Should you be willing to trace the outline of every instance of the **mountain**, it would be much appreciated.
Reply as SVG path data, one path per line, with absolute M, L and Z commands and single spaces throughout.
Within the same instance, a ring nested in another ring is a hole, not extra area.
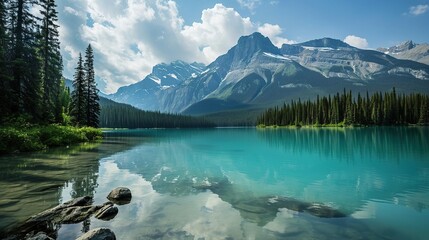
M 400 59 L 404 59 L 416 61 L 422 63 L 429 65 L 429 44 L 425 43 L 426 44 L 417 44 L 412 41 L 409 40 L 395 46 L 387 48 L 378 48 L 377 50 L 386 54 L 388 54 L 396 58 Z
M 294 99 L 313 99 L 318 95 L 326 95 L 341 92 L 345 89 L 361 92 L 387 91 L 394 87 L 401 92 L 414 91 L 421 91 L 425 88 L 429 90 L 429 67 L 423 64 L 411 61 L 397 59 L 377 51 L 364 50 L 353 47 L 339 40 L 328 38 L 319 39 L 292 45 L 284 44 L 281 49 L 276 48 L 267 38 L 258 33 L 242 37 L 232 49 L 209 65 L 207 70 L 191 81 L 186 81 L 177 88 L 171 90 L 167 98 L 176 104 L 165 109 L 192 114 L 208 114 L 230 110 L 260 108 L 276 105 Z
M 328 38 L 324 38 L 296 44 L 285 44 L 280 48 L 275 47 L 270 40 L 259 33 L 254 33 L 248 36 L 241 37 L 235 46 L 206 67 L 202 67 L 194 74 L 188 71 L 188 79 L 183 78 L 168 87 L 164 87 L 160 80 L 160 76 L 153 73 L 140 82 L 120 89 L 114 96 L 121 101 L 129 103 L 140 108 L 158 110 L 164 112 L 181 112 L 194 115 L 229 116 L 237 116 L 236 112 L 251 111 L 255 112 L 259 109 L 281 104 L 286 101 L 300 98 L 304 100 L 313 99 L 318 95 L 337 94 L 345 89 L 363 93 L 381 91 L 388 91 L 395 87 L 397 92 L 429 92 L 429 66 L 418 62 L 398 59 L 382 52 L 355 48 L 339 40 Z M 140 98 L 129 98 L 133 92 L 145 91 L 149 97 L 142 98 L 142 94 L 134 94 Z M 168 69 L 162 73 L 164 77 L 172 71 Z
M 194 77 L 198 75 L 205 69 L 205 65 L 200 63 L 195 63 L 189 64 L 182 61 L 175 61 L 169 64 L 162 63 L 154 66 L 152 72 L 141 81 L 131 85 L 119 88 L 119 89 L 116 93 L 104 96 L 117 102 L 129 104 L 141 109 L 148 110 L 159 110 L 158 99 L 162 92 L 179 85 L 185 80 L 191 77 Z
M 280 60 L 272 56 L 279 56 L 280 50 L 274 46 L 268 38 L 263 36 L 259 33 L 255 33 L 249 36 L 241 37 L 238 41 L 237 45 L 230 49 L 226 54 L 219 57 L 207 67 L 207 69 L 195 78 L 191 78 L 180 85 L 176 88 L 169 90 L 162 100 L 162 110 L 176 112 L 195 113 L 192 111 L 184 111 L 190 106 L 201 101 L 199 109 L 205 109 L 204 113 L 207 113 L 236 108 L 241 108 L 241 105 L 251 100 L 263 84 L 262 82 L 268 81 L 268 76 L 264 76 L 264 72 L 269 68 L 269 72 L 273 71 L 276 65 L 275 61 Z M 263 76 L 256 79 L 250 77 L 248 81 L 256 81 L 250 86 L 246 81 L 241 82 L 241 80 L 253 72 L 257 72 L 257 76 Z M 246 85 L 248 85 L 252 89 L 247 89 Z
M 340 78 L 344 80 L 352 81 L 356 84 L 361 85 L 367 85 L 369 81 L 384 78 L 394 78 L 407 76 L 411 79 L 428 79 L 427 67 L 421 64 L 415 62 L 399 60 L 386 54 L 381 53 L 377 51 L 357 49 L 339 40 L 325 38 L 293 45 L 283 45 L 281 49 L 283 54 L 294 60 L 303 66 L 318 72 L 328 78 Z

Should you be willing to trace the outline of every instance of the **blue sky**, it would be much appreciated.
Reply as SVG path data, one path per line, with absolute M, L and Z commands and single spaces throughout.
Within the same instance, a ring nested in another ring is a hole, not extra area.
M 412 40 L 418 43 L 429 42 L 429 0 L 416 1 L 412 0 L 287 0 L 119 0 L 57 0 L 60 23 L 60 37 L 66 77 L 72 78 L 78 53 L 83 51 L 89 42 L 95 50 L 96 62 L 96 72 L 99 88 L 104 92 L 110 93 L 116 91 L 118 87 L 134 83 L 144 78 L 155 64 L 179 59 L 191 62 L 196 61 L 208 64 L 235 44 L 240 36 L 259 31 L 268 37 L 278 46 L 284 43 L 301 42 L 324 37 L 330 37 L 342 40 L 357 47 L 373 49 L 395 45 L 407 40 Z
M 250 17 L 254 22 L 278 24 L 283 28 L 283 37 L 299 42 L 325 37 L 330 37 L 343 40 L 348 35 L 360 36 L 368 40 L 369 48 L 375 48 L 395 45 L 406 40 L 412 40 L 416 42 L 429 42 L 429 1 L 397 0 L 281 0 L 274 1 L 266 0 L 241 1 L 255 4 L 252 10 L 236 1 L 223 1 L 203 0 L 197 1 L 177 0 L 178 8 L 186 22 L 200 21 L 202 10 L 213 6 L 217 3 L 221 2 L 226 6 L 235 8 L 243 17 Z M 424 6 L 418 15 L 411 13 L 411 6 Z

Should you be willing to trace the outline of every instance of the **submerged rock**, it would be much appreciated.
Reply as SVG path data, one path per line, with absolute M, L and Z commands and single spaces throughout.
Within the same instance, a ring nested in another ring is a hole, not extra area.
M 109 200 L 116 204 L 121 205 L 127 204 L 130 203 L 132 196 L 130 189 L 129 189 L 125 187 L 119 187 L 112 190 L 107 197 Z
M 329 206 L 318 203 L 312 203 L 306 202 L 291 198 L 283 197 L 270 198 L 275 200 L 269 203 L 278 208 L 287 208 L 287 209 L 299 212 L 305 212 L 320 218 L 334 218 L 345 217 L 346 215 L 338 210 L 333 208 Z
M 317 203 L 312 203 L 298 200 L 293 198 L 285 197 L 266 196 L 262 197 L 248 197 L 241 199 L 226 199 L 224 195 L 219 195 L 222 199 L 231 203 L 233 208 L 239 210 L 241 216 L 248 221 L 256 223 L 260 226 L 264 226 L 269 222 L 273 221 L 280 209 L 286 209 L 294 211 L 307 213 L 320 218 L 333 218 L 346 217 L 346 215 L 340 211 L 329 206 Z
M 94 215 L 95 218 L 106 221 L 113 219 L 118 213 L 118 208 L 114 206 L 112 202 L 108 202 L 104 204 Z
M 77 240 L 116 240 L 116 237 L 114 233 L 110 229 L 104 228 L 98 228 L 89 231 L 76 239 Z
M 335 218 L 346 217 L 346 215 L 338 210 L 336 209 L 331 208 L 331 207 L 320 204 L 312 204 L 312 205 L 306 208 L 306 212 L 307 212 L 315 216 L 323 218 Z

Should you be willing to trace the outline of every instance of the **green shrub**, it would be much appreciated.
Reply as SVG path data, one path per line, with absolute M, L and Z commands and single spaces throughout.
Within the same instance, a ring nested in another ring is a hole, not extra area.
M 45 149 L 47 146 L 41 142 L 39 137 L 39 133 L 37 129 L 20 129 L 12 127 L 5 127 L 0 129 L 0 153 L 12 152 L 19 151 L 23 152 L 26 151 L 33 151 Z
M 48 147 L 67 145 L 75 143 L 92 141 L 101 139 L 102 135 L 101 130 L 93 128 L 87 127 L 80 128 L 68 126 L 53 125 L 35 126 L 15 126 L 0 127 L 0 153 L 21 152 L 42 150 Z
M 79 129 L 79 131 L 81 131 L 89 141 L 91 141 L 100 140 L 102 137 L 102 131 L 99 129 L 94 128 L 90 127 L 84 127 Z

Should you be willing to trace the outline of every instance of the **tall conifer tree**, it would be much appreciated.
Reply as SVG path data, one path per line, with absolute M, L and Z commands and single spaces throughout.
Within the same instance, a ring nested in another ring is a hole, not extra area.
M 59 27 L 56 23 L 58 19 L 56 8 L 55 0 L 40 0 L 40 4 L 41 8 L 40 13 L 42 16 L 40 37 L 41 35 L 40 46 L 40 54 L 42 62 L 42 68 L 41 68 L 44 92 L 43 97 L 44 113 L 45 117 L 52 121 L 60 122 L 61 118 L 61 107 L 59 101 L 58 102 L 60 91 L 60 85 L 62 74 L 62 60 L 60 52 L 60 48 L 58 28 Z
M 8 46 L 9 38 L 6 29 L 7 12 L 6 7 L 8 1 L 6 0 L 0 2 L 0 112 L 2 112 L 0 119 L 6 117 L 10 112 L 11 97 L 10 96 L 10 87 L 9 85 L 11 77 L 10 77 L 8 57 L 7 55 L 8 51 Z
M 10 81 L 10 95 L 13 100 L 11 103 L 11 114 L 27 114 L 36 121 L 41 119 L 40 113 L 41 97 L 43 94 L 43 90 L 40 75 L 40 59 L 37 52 L 37 18 L 32 15 L 30 10 L 37 1 L 32 0 L 9 0 L 8 8 L 9 10 L 8 24 L 7 26 L 10 33 L 10 67 L 12 70 L 12 77 Z
M 429 124 L 429 97 L 425 96 L 427 97 L 422 97 L 421 107 L 419 116 L 419 120 L 418 123 L 421 124 Z
M 82 125 L 86 125 L 86 112 L 85 89 L 85 75 L 82 57 L 79 53 L 79 58 L 74 77 L 73 85 L 74 89 L 72 93 L 71 107 L 70 114 L 74 123 L 74 124 L 82 126 Z
M 93 51 L 91 45 L 88 45 L 85 54 L 85 62 L 84 67 L 85 71 L 86 97 L 86 118 L 87 116 L 86 123 L 87 125 L 93 127 L 98 127 L 99 123 L 99 119 L 100 109 L 98 91 L 95 80 L 94 61 L 94 56 Z

